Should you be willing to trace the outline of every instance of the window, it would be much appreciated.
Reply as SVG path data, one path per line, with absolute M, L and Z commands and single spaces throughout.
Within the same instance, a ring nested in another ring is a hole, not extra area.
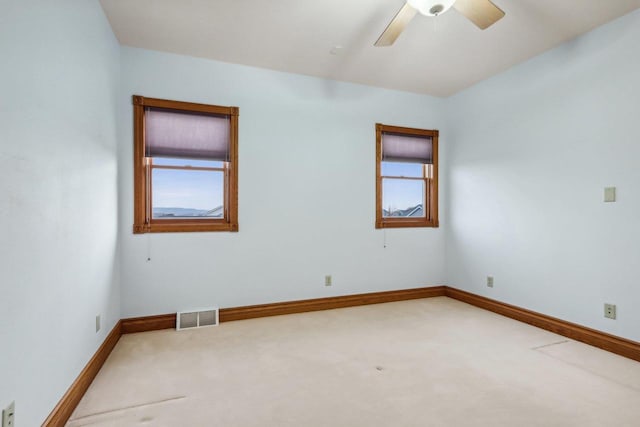
M 134 233 L 205 231 L 238 231 L 237 208 L 237 154 L 238 108 L 179 102 L 134 96 Z
M 424 130 L 376 124 L 376 228 L 409 227 L 438 227 L 438 130 Z

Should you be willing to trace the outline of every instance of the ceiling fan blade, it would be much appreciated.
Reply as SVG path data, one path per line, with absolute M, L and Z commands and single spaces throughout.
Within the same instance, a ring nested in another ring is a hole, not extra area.
M 484 30 L 505 16 L 505 12 L 499 8 L 489 0 L 457 0 L 453 6 L 456 10 L 473 22 L 479 28 Z
M 416 14 L 418 11 L 407 3 L 406 2 L 386 28 L 374 45 L 379 47 L 382 46 L 388 46 L 392 45 Z

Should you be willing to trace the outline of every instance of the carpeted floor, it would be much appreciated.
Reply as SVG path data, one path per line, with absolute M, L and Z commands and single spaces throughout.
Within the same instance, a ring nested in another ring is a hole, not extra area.
M 640 426 L 640 363 L 638 363 L 445 297 L 434 298 L 224 323 L 219 326 L 187 331 L 158 331 L 123 336 L 69 421 L 68 426 L 215 426 L 234 427 L 257 426 L 298 427 L 327 426 L 493 426 Z

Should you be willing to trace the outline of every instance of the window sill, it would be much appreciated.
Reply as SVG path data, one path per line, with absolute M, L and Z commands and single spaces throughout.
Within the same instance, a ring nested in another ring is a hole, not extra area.
M 231 223 L 223 221 L 183 220 L 162 220 L 158 221 L 152 221 L 151 224 L 133 225 L 133 234 L 155 233 L 178 232 L 237 232 L 239 228 L 237 223 Z
M 436 220 L 420 220 L 398 219 L 385 219 L 376 221 L 375 227 L 376 229 L 393 228 L 416 228 L 420 227 L 427 228 L 438 228 L 440 223 Z

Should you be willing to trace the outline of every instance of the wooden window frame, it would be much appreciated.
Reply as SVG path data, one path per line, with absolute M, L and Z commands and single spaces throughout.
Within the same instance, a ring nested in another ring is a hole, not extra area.
M 429 227 L 435 228 L 439 227 L 438 212 L 438 141 L 439 131 L 393 126 L 378 123 L 376 126 L 376 216 L 375 229 L 390 228 Z M 399 179 L 416 179 L 425 181 L 424 189 L 425 189 L 423 210 L 425 214 L 424 217 L 417 218 L 413 217 L 383 217 L 382 194 L 383 177 L 392 179 L 397 177 L 384 177 L 381 175 L 382 153 L 382 137 L 383 133 L 392 133 L 410 136 L 428 136 L 432 138 L 433 154 L 433 163 L 432 165 L 423 165 L 423 178 L 405 177 Z M 427 171 L 429 166 L 430 166 L 430 177 Z
M 134 114 L 134 217 L 133 234 L 160 232 L 199 232 L 228 231 L 235 232 L 239 231 L 238 218 L 238 123 L 239 109 L 235 107 L 227 107 L 151 98 L 136 95 L 132 98 Z M 145 156 L 145 107 L 162 108 L 185 111 L 217 114 L 229 116 L 230 120 L 230 135 L 229 162 L 225 162 L 224 171 L 224 218 L 182 219 L 153 219 L 151 213 L 151 169 L 156 168 L 182 169 L 191 170 L 208 169 L 217 170 L 222 168 L 208 168 L 152 165 L 151 159 Z

